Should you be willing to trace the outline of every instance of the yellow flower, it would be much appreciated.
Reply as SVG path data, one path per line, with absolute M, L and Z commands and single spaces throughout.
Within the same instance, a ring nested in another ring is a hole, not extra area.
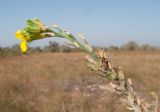
M 24 38 L 22 30 L 17 30 L 16 35 L 17 38 L 21 40 L 25 40 L 25 36 Z
M 22 51 L 22 52 L 26 52 L 27 50 L 27 39 L 23 34 L 22 30 L 17 30 L 16 35 L 17 38 L 21 41 L 20 46 L 20 47 Z
M 54 37 L 56 34 L 56 32 L 51 30 L 51 29 L 46 27 L 39 19 L 34 19 L 33 21 L 31 20 L 27 20 L 27 26 L 22 30 L 17 30 L 17 32 L 15 34 L 17 38 L 21 41 L 20 46 L 22 52 L 26 52 L 27 50 L 27 43 L 28 43 L 35 40 L 42 39 L 48 37 Z M 61 35 L 56 35 L 59 36 Z
M 27 42 L 25 41 L 21 41 L 20 47 L 22 51 L 22 52 L 26 52 L 27 50 Z

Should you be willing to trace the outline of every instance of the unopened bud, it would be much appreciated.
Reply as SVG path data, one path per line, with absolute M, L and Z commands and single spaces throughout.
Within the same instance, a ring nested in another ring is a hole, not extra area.
M 68 35 L 70 35 L 72 34 L 68 31 L 66 31 L 64 32 Z
M 45 33 L 50 37 L 54 37 L 55 35 L 55 33 L 49 32 Z
M 54 24 L 50 26 L 56 28 L 59 26 L 55 24 Z

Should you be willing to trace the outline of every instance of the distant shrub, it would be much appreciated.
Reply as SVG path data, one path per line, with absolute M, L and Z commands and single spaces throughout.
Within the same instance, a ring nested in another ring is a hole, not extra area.
M 58 43 L 54 41 L 49 41 L 49 45 L 44 47 L 43 51 L 44 49 L 44 52 L 59 52 L 60 51 L 60 47 L 59 43 Z
M 70 46 L 62 45 L 60 47 L 60 52 L 71 52 L 72 50 L 72 48 Z
M 132 51 L 139 50 L 140 46 L 134 41 L 129 41 L 128 43 L 121 46 L 121 49 L 124 50 L 128 50 Z
M 0 47 L 0 56 L 1 58 L 13 56 L 21 55 L 22 54 L 20 50 L 19 45 L 16 44 L 10 47 Z
M 153 50 L 151 51 L 156 50 L 156 48 L 150 45 L 146 44 L 145 44 L 141 46 L 141 50 L 146 51 L 150 51 Z
M 112 45 L 108 47 L 108 50 L 110 50 L 113 51 L 111 50 L 118 51 L 119 49 L 119 47 L 117 46 Z

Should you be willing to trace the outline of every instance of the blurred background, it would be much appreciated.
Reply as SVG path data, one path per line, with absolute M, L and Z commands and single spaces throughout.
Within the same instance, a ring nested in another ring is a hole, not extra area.
M 127 104 L 124 97 L 115 93 L 109 89 L 107 80 L 90 71 L 83 63 L 85 54 L 77 49 L 65 44 L 63 39 L 53 38 L 43 39 L 29 43 L 29 49 L 26 54 L 22 54 L 19 47 L 19 40 L 15 38 L 15 32 L 19 29 L 23 29 L 26 24 L 27 19 L 39 18 L 44 23 L 49 26 L 49 25 L 56 24 L 63 29 L 72 32 L 75 36 L 80 33 L 83 34 L 94 49 L 104 49 L 107 55 L 112 61 L 113 65 L 117 64 L 120 65 L 126 76 L 131 78 L 133 80 L 134 88 L 137 92 L 138 96 L 146 101 L 153 102 L 154 98 L 149 94 L 154 91 L 160 98 L 160 91 L 159 87 L 160 83 L 160 21 L 160 0 L 77 0 L 16 0 L 12 1 L 6 0 L 0 0 L 0 83 L 0 112 L 122 112 L 131 112 L 126 108 Z

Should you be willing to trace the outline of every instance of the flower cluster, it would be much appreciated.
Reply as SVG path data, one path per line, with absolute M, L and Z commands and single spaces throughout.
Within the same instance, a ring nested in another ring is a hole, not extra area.
M 51 29 L 46 27 L 40 20 L 36 18 L 37 19 L 32 20 L 34 21 L 28 20 L 27 21 L 27 26 L 22 30 L 17 30 L 16 35 L 16 36 L 21 42 L 20 47 L 22 51 L 22 52 L 26 52 L 27 50 L 27 42 L 30 42 L 34 40 L 41 39 L 47 37 L 53 37 L 55 34 Z
M 16 35 L 16 36 L 21 42 L 20 47 L 22 51 L 22 52 L 26 52 L 27 50 L 27 42 L 31 42 L 31 41 L 40 39 L 48 37 L 58 37 L 65 38 L 69 41 L 68 45 L 69 44 L 78 48 L 84 51 L 89 53 L 91 56 L 93 52 L 93 50 L 85 40 L 83 38 L 83 43 L 80 43 L 70 32 L 66 31 L 65 31 L 61 29 L 56 25 L 52 25 L 51 27 L 47 27 L 37 18 L 32 21 L 33 20 L 27 20 L 27 26 L 22 30 L 17 30 Z

